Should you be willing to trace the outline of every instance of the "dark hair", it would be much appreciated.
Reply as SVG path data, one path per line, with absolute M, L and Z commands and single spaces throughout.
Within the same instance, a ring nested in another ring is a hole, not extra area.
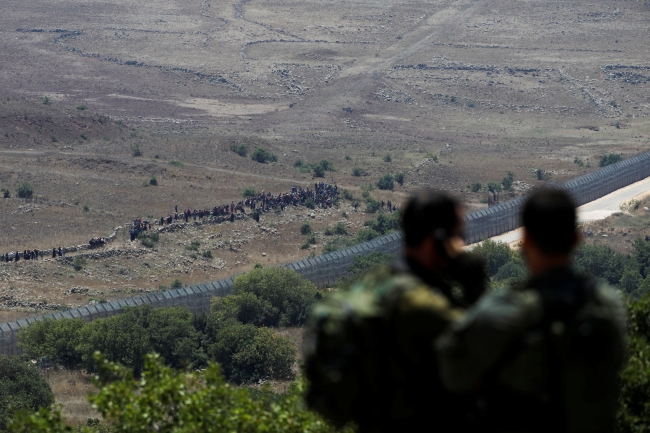
M 569 254 L 577 241 L 576 226 L 577 222 L 575 201 L 567 192 L 557 189 L 544 188 L 531 194 L 525 202 L 522 214 L 522 222 L 525 229 L 543 253 L 550 254 Z
M 457 210 L 460 205 L 457 200 L 442 192 L 431 190 L 426 190 L 409 199 L 405 207 L 402 216 L 402 228 L 406 245 L 414 247 L 418 246 L 427 236 L 432 235 L 439 241 L 443 240 L 452 235 L 459 222 L 459 217 Z

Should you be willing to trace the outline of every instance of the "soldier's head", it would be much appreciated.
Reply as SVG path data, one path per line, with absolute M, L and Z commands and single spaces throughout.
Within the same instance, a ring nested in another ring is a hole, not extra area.
M 434 268 L 444 266 L 445 262 L 461 253 L 464 244 L 463 235 L 463 208 L 457 200 L 442 192 L 433 190 L 425 190 L 410 199 L 404 208 L 402 218 L 402 228 L 404 235 L 405 250 L 407 255 L 415 259 L 428 268 Z
M 522 214 L 522 221 L 524 228 L 523 252 L 534 275 L 553 267 L 567 265 L 572 251 L 578 242 L 579 238 L 577 226 L 576 206 L 571 196 L 563 190 L 546 188 L 534 192 L 525 202 Z

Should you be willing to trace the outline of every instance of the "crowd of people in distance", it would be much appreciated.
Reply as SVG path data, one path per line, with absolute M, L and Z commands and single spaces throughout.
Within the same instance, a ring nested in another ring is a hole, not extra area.
M 11 251 L 0 255 L 0 262 L 4 262 L 6 263 L 15 261 L 17 263 L 20 259 L 27 260 L 37 260 L 40 256 L 41 261 L 47 253 L 43 250 L 33 249 L 34 250 L 15 251 Z M 58 247 L 52 249 L 52 258 L 59 256 L 63 256 L 64 252 L 62 248 Z
M 234 221 L 236 214 L 246 214 L 246 209 L 259 213 L 267 212 L 278 208 L 282 210 L 289 205 L 297 206 L 305 204 L 310 198 L 315 205 L 324 209 L 331 208 L 339 193 L 338 186 L 324 182 L 314 183 L 314 189 L 293 186 L 290 192 L 275 194 L 263 191 L 256 195 L 236 203 L 232 201 L 226 204 L 204 209 L 192 209 L 188 208 L 179 212 L 176 205 L 175 212 L 163 217 L 157 222 L 161 225 L 170 224 L 182 219 L 186 222 L 207 220 L 211 221 L 220 217 Z M 139 232 L 147 229 L 149 222 L 138 219 L 134 223 L 135 238 Z

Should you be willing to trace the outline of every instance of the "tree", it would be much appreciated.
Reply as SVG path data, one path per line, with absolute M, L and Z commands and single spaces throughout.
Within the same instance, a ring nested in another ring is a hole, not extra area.
M 503 188 L 508 191 L 512 189 L 512 185 L 514 181 L 514 173 L 510 171 L 508 171 L 506 176 L 502 181 Z
M 18 197 L 27 199 L 31 199 L 33 197 L 34 191 L 33 187 L 28 183 L 24 182 L 19 185 L 17 189 L 17 193 Z
M 393 190 L 394 188 L 394 179 L 392 175 L 388 174 L 387 174 L 382 177 L 382 179 L 381 177 L 377 183 L 377 187 L 382 190 Z
M 50 387 L 35 366 L 16 357 L 0 355 L 0 431 L 5 431 L 12 411 L 24 409 L 34 411 L 40 408 L 47 407 L 54 403 L 54 397 Z
M 312 233 L 312 229 L 309 222 L 304 222 L 300 227 L 300 231 L 302 235 L 307 235 Z
M 479 183 L 477 182 L 471 185 L 471 191 L 476 193 L 477 192 L 481 191 L 482 187 L 483 186 Z
M 623 159 L 621 154 L 616 154 L 610 153 L 612 154 L 603 155 L 600 160 L 599 162 L 599 166 L 602 167 L 616 163 L 622 160 Z
M 640 269 L 642 276 L 647 278 L 650 274 L 650 242 L 645 242 L 643 239 L 639 238 L 633 242 L 633 248 L 635 253 L 635 257 Z
M 253 160 L 260 163 L 275 162 L 277 161 L 277 156 L 263 148 L 257 147 L 251 156 Z
M 234 282 L 233 289 L 234 294 L 252 293 L 262 300 L 267 301 L 278 311 L 278 316 L 273 326 L 300 326 L 304 323 L 307 314 L 314 302 L 321 298 L 319 291 L 311 282 L 292 270 L 284 268 L 266 268 L 264 269 L 255 269 L 237 277 Z
M 494 276 L 500 268 L 508 262 L 514 259 L 514 252 L 512 251 L 507 243 L 498 243 L 488 239 L 473 248 L 472 252 L 481 255 L 485 259 L 489 276 Z
M 247 155 L 248 149 L 246 145 L 242 144 L 236 144 L 234 143 L 230 145 L 230 150 L 242 157 L 246 157 Z
M 233 320 L 245 324 L 252 324 L 258 327 L 267 326 L 276 326 L 280 311 L 272 305 L 269 301 L 258 298 L 254 293 L 242 293 L 238 295 L 230 295 L 220 298 L 213 298 L 211 305 L 211 312 L 213 317 L 210 319 L 217 322 L 212 324 L 214 329 L 221 328 L 223 324 Z
M 304 384 L 298 382 L 291 386 L 285 395 L 277 395 L 265 387 L 260 390 L 234 386 L 226 383 L 218 365 L 213 363 L 203 372 L 175 371 L 165 366 L 157 355 L 147 355 L 141 380 L 136 380 L 132 371 L 122 366 L 99 359 L 99 373 L 93 381 L 100 391 L 90 399 L 105 420 L 125 432 L 138 433 L 159 432 L 163 433 L 220 432 L 261 433 L 300 433 L 304 432 L 319 433 L 351 433 L 353 429 L 349 426 L 341 431 L 328 424 L 314 412 L 305 409 L 302 397 Z M 54 433 L 73 432 L 72 427 L 66 425 L 58 410 L 44 409 L 36 414 L 22 412 L 11 424 L 11 433 Z
M 154 176 L 153 175 L 149 181 L 149 185 L 153 186 L 157 186 L 158 184 L 157 178 Z
M 501 192 L 502 188 L 501 184 L 496 182 L 489 182 L 487 186 L 488 190 L 491 192 Z
M 259 193 L 255 188 L 251 187 L 247 187 L 243 190 L 242 194 L 244 198 L 246 198 L 255 197 L 259 195 Z
M 287 339 L 276 335 L 270 328 L 258 328 L 251 324 L 234 324 L 219 330 L 216 336 L 216 343 L 211 346 L 209 350 L 211 358 L 220 363 L 226 377 L 237 384 L 256 382 L 262 379 L 286 379 L 292 377 L 292 369 L 295 357 L 295 348 Z
M 643 282 L 643 278 L 636 269 L 631 269 L 627 268 L 623 273 L 619 282 L 619 288 L 626 294 L 630 295 L 637 291 Z
M 323 167 L 319 164 L 312 166 L 313 177 L 324 177 L 325 175 L 325 171 Z
M 38 321 L 25 328 L 18 334 L 19 346 L 27 356 L 33 359 L 39 359 L 44 357 L 69 367 L 74 367 L 80 364 L 82 360 L 81 355 L 78 351 L 77 347 L 80 341 L 80 332 L 86 322 L 81 319 L 62 319 L 56 320 L 50 319 L 46 319 L 42 321 Z

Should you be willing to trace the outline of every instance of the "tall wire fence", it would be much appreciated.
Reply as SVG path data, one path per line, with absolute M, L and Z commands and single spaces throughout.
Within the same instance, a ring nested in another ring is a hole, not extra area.
M 208 313 L 210 306 L 210 300 L 214 297 L 222 297 L 231 294 L 234 281 L 234 277 L 164 291 L 139 295 L 130 298 L 95 304 L 27 319 L 4 323 L 0 323 L 0 353 L 14 355 L 21 353 L 17 345 L 17 336 L 20 330 L 37 321 L 46 319 L 79 318 L 89 321 L 112 316 L 119 313 L 125 307 L 148 304 L 154 307 L 186 307 L 194 313 Z M 396 254 L 401 250 L 402 233 L 393 233 L 373 240 L 337 251 L 279 266 L 294 270 L 321 288 L 326 287 L 347 274 L 347 270 L 353 263 L 353 257 L 377 252 Z M 614 191 L 650 176 L 650 152 L 646 152 L 632 158 L 613 164 L 587 175 L 555 185 L 570 192 L 579 206 L 604 196 Z M 518 198 L 466 215 L 466 243 L 474 243 L 515 229 L 520 226 L 519 215 L 524 198 Z

